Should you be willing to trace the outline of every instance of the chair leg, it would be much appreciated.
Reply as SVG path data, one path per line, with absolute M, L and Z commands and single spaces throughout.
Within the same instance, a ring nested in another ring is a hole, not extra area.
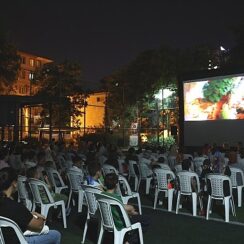
M 168 192 L 168 211 L 172 211 L 172 207 L 173 197 L 174 189 L 169 189 Z
M 196 216 L 197 214 L 197 195 L 194 191 L 192 194 L 192 204 L 193 212 L 193 216 Z
M 62 209 L 62 213 L 63 221 L 64 228 L 67 228 L 66 215 L 66 211 L 64 201 L 61 205 Z
M 68 209 L 70 206 L 71 199 L 72 197 L 72 190 L 70 190 L 69 195 L 67 207 Z
M 177 200 L 176 209 L 176 213 L 177 215 L 179 210 L 180 198 L 181 194 L 179 190 L 178 193 Z
M 139 234 L 140 244 L 143 244 L 144 243 L 143 238 L 142 228 L 140 227 L 138 230 Z
M 147 178 L 146 181 L 146 192 L 147 196 L 149 193 L 151 181 L 152 179 L 151 178 Z
M 212 198 L 211 200 L 211 196 L 209 196 L 208 199 L 207 209 L 206 218 L 208 221 L 209 217 L 210 209 Z
M 78 213 L 81 213 L 82 211 L 83 201 L 84 193 L 80 191 L 78 193 Z
M 135 191 L 138 191 L 139 187 L 138 188 L 139 184 L 137 176 L 135 176 L 135 182 L 133 183 L 135 183 L 134 187 Z
M 242 205 L 242 187 L 238 186 L 237 185 L 237 189 L 238 201 L 238 207 L 241 207 Z
M 224 198 L 225 212 L 225 222 L 229 222 L 229 208 L 230 198 L 226 197 Z
M 99 233 L 99 236 L 97 244 L 101 244 L 102 242 L 102 241 L 104 230 L 103 228 L 102 225 Z
M 141 203 L 140 197 L 138 193 L 137 199 L 138 201 L 138 205 L 140 216 L 142 214 Z
M 82 241 L 82 244 L 86 243 L 85 242 L 86 235 L 88 227 L 88 218 L 87 218 L 84 229 Z
M 158 192 L 159 194 L 158 188 L 156 188 L 155 191 L 154 203 L 154 207 L 153 207 L 155 210 L 156 206 L 156 205 L 158 197 Z
M 230 202 L 232 211 L 232 215 L 235 216 L 236 216 L 235 206 L 234 202 L 233 197 L 231 197 Z

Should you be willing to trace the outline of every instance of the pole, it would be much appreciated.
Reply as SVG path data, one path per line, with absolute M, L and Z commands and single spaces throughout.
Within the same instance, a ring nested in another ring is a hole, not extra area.
M 122 133 L 124 134 L 122 134 L 123 140 L 123 147 L 125 147 L 125 99 L 124 88 L 124 84 L 123 82 L 122 93 L 122 97 L 123 107 L 122 120 L 123 126 L 122 130 L 123 129 Z
M 164 92 L 162 87 L 162 119 L 163 133 L 163 146 L 165 146 L 164 129 L 164 101 L 163 103 L 164 96 Z

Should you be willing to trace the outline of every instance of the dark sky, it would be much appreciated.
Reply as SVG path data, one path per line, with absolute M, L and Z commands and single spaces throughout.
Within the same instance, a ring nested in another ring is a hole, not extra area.
M 93 84 L 97 84 L 102 77 L 111 73 L 114 69 L 118 68 L 132 60 L 139 53 L 147 49 L 159 47 L 164 44 L 176 47 L 187 47 L 202 43 L 209 43 L 216 46 L 221 45 L 228 48 L 234 45 L 233 35 L 230 30 L 243 19 L 243 9 L 241 0 L 193 0 L 97 0 L 7 0 L 0 3 L 0 15 L 5 27 L 9 32 L 9 36 L 17 45 L 18 49 L 38 55 L 53 59 L 58 62 L 68 59 L 80 62 L 84 70 L 86 80 Z

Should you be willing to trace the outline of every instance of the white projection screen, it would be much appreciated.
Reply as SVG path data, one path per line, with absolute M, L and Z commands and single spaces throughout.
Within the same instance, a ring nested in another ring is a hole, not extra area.
M 225 142 L 231 144 L 235 144 L 239 141 L 243 142 L 244 138 L 244 74 L 234 74 L 236 75 L 220 76 L 194 80 L 187 80 L 183 82 L 183 86 L 184 132 L 184 146 L 201 146 L 207 143 L 216 143 L 220 145 Z

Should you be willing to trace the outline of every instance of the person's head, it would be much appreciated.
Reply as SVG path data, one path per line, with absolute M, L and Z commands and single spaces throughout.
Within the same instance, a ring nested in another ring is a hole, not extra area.
M 36 165 L 35 167 L 32 167 L 27 170 L 26 174 L 27 178 L 29 178 L 40 179 L 41 175 L 39 174 L 39 170 L 38 172 Z
M 73 165 L 79 168 L 83 167 L 82 166 L 82 158 L 78 156 L 76 156 L 72 157 L 72 159 Z
M 165 162 L 165 158 L 163 157 L 159 157 L 157 161 L 159 163 L 164 163 Z
M 101 175 L 101 167 L 100 163 L 96 162 L 98 161 L 92 161 L 94 162 L 90 162 L 88 165 L 88 169 L 89 175 L 93 177 L 93 178 L 97 178 L 98 179 Z
M 189 171 L 191 164 L 191 160 L 189 159 L 184 159 L 182 162 L 182 170 L 184 170 Z
M 17 189 L 17 180 L 18 176 L 15 170 L 9 167 L 7 167 L 0 170 L 0 194 L 3 195 L 8 195 L 9 192 L 10 197 Z
M 211 164 L 210 160 L 209 159 L 205 159 L 203 162 L 203 169 L 207 169 L 210 168 Z
M 110 173 L 106 175 L 104 180 L 104 184 L 107 189 L 107 190 L 111 190 L 115 189 L 118 183 L 118 176 L 114 173 Z

